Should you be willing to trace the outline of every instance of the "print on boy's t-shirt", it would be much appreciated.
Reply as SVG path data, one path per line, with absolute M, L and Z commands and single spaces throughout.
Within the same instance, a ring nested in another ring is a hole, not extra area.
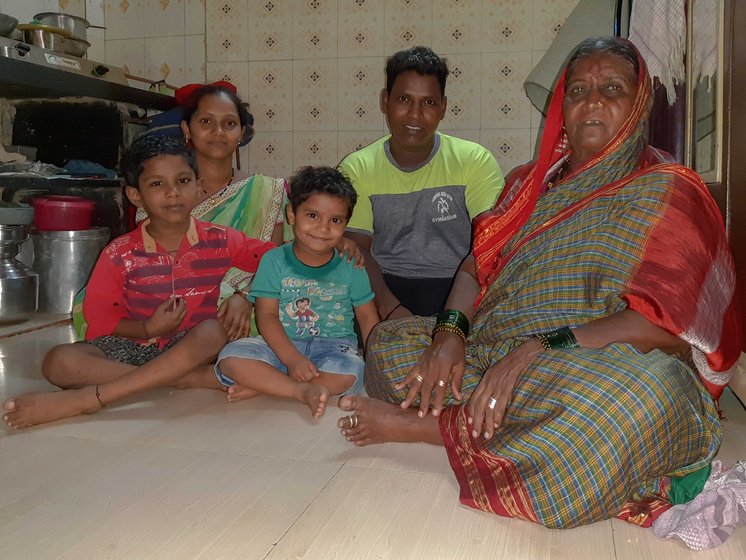
M 354 308 L 373 299 L 373 295 L 365 269 L 356 269 L 353 264 L 335 254 L 329 262 L 319 267 L 311 267 L 299 262 L 289 243 L 267 253 L 261 262 L 252 286 L 250 299 L 254 300 L 258 297 L 278 299 L 279 318 L 288 337 L 292 339 L 301 339 L 319 336 L 329 338 L 356 338 L 353 325 Z

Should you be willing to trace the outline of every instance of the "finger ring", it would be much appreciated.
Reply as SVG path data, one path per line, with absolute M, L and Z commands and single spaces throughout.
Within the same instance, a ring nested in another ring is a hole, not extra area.
M 417 374 L 415 378 L 417 382 L 421 383 L 425 380 L 424 379 L 421 375 Z
M 491 409 L 494 409 L 497 403 L 497 399 L 496 399 L 493 397 L 491 397 L 488 402 L 487 406 Z
M 444 380 L 440 379 L 437 381 L 437 385 L 440 387 L 444 387 L 446 386 L 446 382 Z

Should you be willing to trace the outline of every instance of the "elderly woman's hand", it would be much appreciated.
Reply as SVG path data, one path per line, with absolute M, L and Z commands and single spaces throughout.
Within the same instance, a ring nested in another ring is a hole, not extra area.
M 514 387 L 519 377 L 537 354 L 543 349 L 538 340 L 532 338 L 512 350 L 498 363 L 487 369 L 479 384 L 472 395 L 468 406 L 469 410 L 468 422 L 472 425 L 472 435 L 475 439 L 482 433 L 485 440 L 491 437 L 495 428 L 501 424 Z
M 225 299 L 219 307 L 218 312 L 218 319 L 226 333 L 228 340 L 232 341 L 241 338 L 248 337 L 250 333 L 252 311 L 253 307 L 244 294 L 237 293 Z
M 396 390 L 409 386 L 408 394 L 401 404 L 401 408 L 408 408 L 420 394 L 419 417 L 424 417 L 432 402 L 432 414 L 437 417 L 442 409 L 446 390 L 449 386 L 456 399 L 461 400 L 461 387 L 465 366 L 465 350 L 464 343 L 458 335 L 448 332 L 438 332 L 433 338 L 433 342 L 423 353 L 415 366 L 403 381 L 396 385 Z

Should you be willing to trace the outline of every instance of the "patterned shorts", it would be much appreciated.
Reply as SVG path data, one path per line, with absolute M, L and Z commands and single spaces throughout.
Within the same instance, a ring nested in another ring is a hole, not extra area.
M 141 344 L 128 338 L 111 335 L 103 336 L 90 340 L 81 341 L 81 343 L 93 345 L 102 351 L 108 359 L 135 366 L 140 366 L 153 359 L 174 346 L 186 335 L 188 331 L 181 331 L 172 337 L 166 345 L 161 348 L 156 343 L 148 345 Z

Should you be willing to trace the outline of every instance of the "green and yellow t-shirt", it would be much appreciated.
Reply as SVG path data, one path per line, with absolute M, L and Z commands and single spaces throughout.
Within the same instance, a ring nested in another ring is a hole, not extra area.
M 391 155 L 387 136 L 345 157 L 339 167 L 350 179 L 358 194 L 358 200 L 348 226 L 348 230 L 373 236 L 372 252 L 384 273 L 405 278 L 448 278 L 453 276 L 459 264 L 470 249 L 473 217 L 492 208 L 505 183 L 498 163 L 488 150 L 476 143 L 437 133 L 433 149 L 428 159 L 415 169 L 401 169 Z

